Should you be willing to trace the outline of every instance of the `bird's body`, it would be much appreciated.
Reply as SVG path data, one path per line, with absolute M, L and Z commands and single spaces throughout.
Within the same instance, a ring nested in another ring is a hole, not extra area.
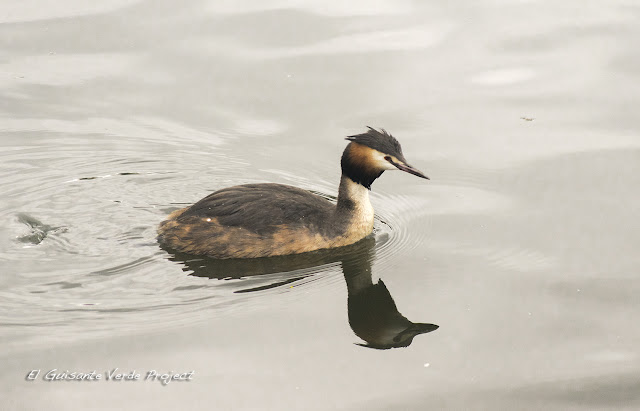
M 160 243 L 171 249 L 191 254 L 208 256 L 221 259 L 238 258 L 254 258 L 295 254 L 353 244 L 370 234 L 373 230 L 374 212 L 369 199 L 370 184 L 385 170 L 398 168 L 426 178 L 423 174 L 407 165 L 402 155 L 399 143 L 389 134 L 371 129 L 368 133 L 347 138 L 352 141 L 345 150 L 342 159 L 342 171 L 337 204 L 303 189 L 281 184 L 249 184 L 225 188 L 213 193 L 191 206 L 174 212 L 159 226 L 158 239 Z

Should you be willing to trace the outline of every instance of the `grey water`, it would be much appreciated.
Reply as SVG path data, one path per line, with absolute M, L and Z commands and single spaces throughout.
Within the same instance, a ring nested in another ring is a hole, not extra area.
M 498 0 L 460 1 L 165 1 L 107 0 L 99 2 L 0 1 L 0 371 L 1 409 L 210 409 L 323 410 L 526 409 L 565 410 L 640 409 L 640 126 L 637 113 L 640 96 L 640 4 L 632 0 L 599 1 Z M 335 199 L 345 136 L 364 132 L 365 126 L 384 127 L 401 141 L 406 159 L 432 179 L 427 181 L 399 172 L 388 172 L 375 182 L 371 195 L 376 214 L 374 235 L 352 247 L 332 252 L 248 262 L 219 262 L 161 250 L 154 237 L 157 226 L 168 214 L 228 185 L 259 182 L 289 183 Z M 102 380 L 47 380 L 53 374 L 100 374 Z M 134 381 L 106 380 L 109 374 L 141 375 Z M 164 384 L 150 372 L 183 378 Z

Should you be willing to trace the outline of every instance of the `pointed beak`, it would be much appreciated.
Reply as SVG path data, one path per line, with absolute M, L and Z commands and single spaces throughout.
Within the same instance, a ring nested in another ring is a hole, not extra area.
M 419 170 L 405 163 L 401 163 L 391 162 L 394 166 L 400 170 L 404 171 L 417 176 L 425 179 L 430 180 L 426 175 Z

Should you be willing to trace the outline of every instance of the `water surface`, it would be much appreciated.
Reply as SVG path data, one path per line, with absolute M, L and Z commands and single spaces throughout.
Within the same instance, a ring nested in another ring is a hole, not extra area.
M 66 0 L 53 7 L 30 1 L 0 6 L 0 305 L 3 409 L 125 408 L 260 409 L 495 409 L 636 409 L 640 407 L 640 330 L 637 326 L 639 281 L 640 133 L 635 111 L 640 97 L 639 8 L 635 2 L 528 1 L 376 2 L 191 1 L 186 2 L 111 0 L 95 4 Z M 377 212 L 375 234 L 364 242 L 341 252 L 241 264 L 213 262 L 163 251 L 155 241 L 156 226 L 170 211 L 191 204 L 212 191 L 229 185 L 269 181 L 295 185 L 331 198 L 336 195 L 344 136 L 362 132 L 365 125 L 384 127 L 402 142 L 406 159 L 432 178 L 428 182 L 403 173 L 386 173 L 373 185 L 372 202 Z M 195 372 L 191 382 L 52 382 L 24 380 L 30 369 L 109 372 L 116 367 L 123 371 Z

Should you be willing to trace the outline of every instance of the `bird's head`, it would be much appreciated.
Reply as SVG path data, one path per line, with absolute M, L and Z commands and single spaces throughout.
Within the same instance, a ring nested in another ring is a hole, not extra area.
M 343 175 L 360 184 L 370 189 L 371 184 L 386 170 L 401 170 L 425 179 L 430 179 L 416 168 L 408 164 L 403 155 L 400 143 L 390 134 L 383 129 L 379 130 L 368 127 L 368 132 L 347 137 L 350 142 L 343 153 L 341 163 Z

